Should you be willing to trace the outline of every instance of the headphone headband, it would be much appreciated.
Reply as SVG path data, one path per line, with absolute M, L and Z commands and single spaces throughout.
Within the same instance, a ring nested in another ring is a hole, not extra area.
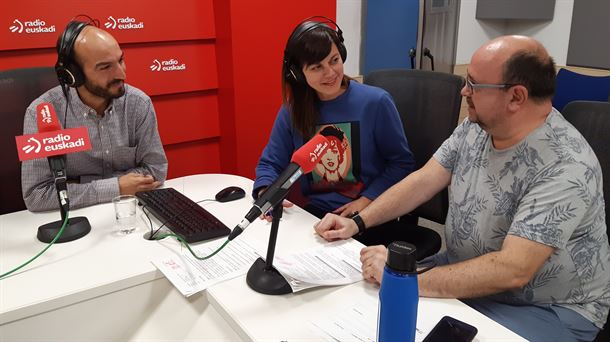
M 90 17 L 82 14 L 72 18 L 61 35 L 56 46 L 58 57 L 55 67 L 55 69 L 60 85 L 71 87 L 77 87 L 81 85 L 85 82 L 84 74 L 74 59 L 74 45 L 79 35 L 86 26 L 93 25 L 99 28 L 99 20 Z M 86 21 L 78 20 L 79 17 L 83 17 L 87 19 Z
M 300 22 L 297 28 L 303 26 L 300 30 L 296 30 L 290 35 L 289 41 L 296 43 L 302 36 L 308 32 L 313 30 L 319 27 L 330 27 L 325 24 L 332 24 L 335 28 L 339 39 L 342 44 L 343 40 L 342 31 L 336 22 L 329 18 L 324 16 L 313 16 L 308 18 L 307 18 Z M 313 20 L 315 19 L 323 19 L 321 20 Z
M 283 66 L 284 70 L 284 77 L 287 81 L 295 83 L 305 83 L 305 78 L 300 67 L 293 62 L 293 57 L 290 52 L 299 41 L 305 34 L 318 28 L 323 28 L 335 32 L 339 41 L 337 45 L 338 50 L 343 62 L 345 62 L 347 55 L 347 51 L 344 42 L 342 31 L 337 23 L 328 17 L 318 15 L 307 18 L 300 22 L 290 36 L 288 40 L 284 54 Z M 328 24 L 332 24 L 336 29 L 331 28 Z

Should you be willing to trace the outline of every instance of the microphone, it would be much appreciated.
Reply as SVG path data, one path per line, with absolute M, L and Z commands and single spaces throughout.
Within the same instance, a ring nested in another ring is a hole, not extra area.
M 66 129 L 62 129 L 52 104 L 48 102 L 43 102 L 36 107 L 37 115 L 38 133 L 16 136 L 17 151 L 19 156 L 19 160 L 23 161 L 41 158 L 49 158 L 50 166 L 54 172 L 54 177 L 60 178 L 65 177 L 65 170 L 60 173 L 62 166 L 57 160 L 62 158 L 50 158 L 49 157 L 61 156 L 65 157 L 65 154 L 91 150 L 91 145 L 87 128 L 82 127 Z M 63 169 L 65 169 L 65 163 Z
M 330 145 L 326 137 L 318 134 L 296 151 L 293 154 L 290 164 L 255 202 L 252 207 L 241 222 L 233 229 L 228 239 L 231 240 L 241 234 L 245 228 L 258 217 L 282 201 L 287 194 L 291 186 L 299 179 L 301 175 L 311 172 L 315 167 L 321 156 L 325 154 Z
M 54 108 L 50 102 L 42 102 L 36 108 L 38 133 L 19 136 L 15 137 L 20 161 L 24 161 L 46 157 L 53 176 L 55 187 L 57 192 L 62 220 L 43 225 L 38 229 L 38 239 L 43 242 L 49 242 L 53 240 L 62 225 L 63 220 L 69 210 L 69 200 L 67 188 L 66 161 L 66 154 L 90 150 L 91 145 L 87 128 L 82 127 L 67 129 L 62 129 Z M 70 222 L 61 237 L 57 239 L 56 243 L 71 241 L 87 234 L 90 230 L 90 224 L 85 217 L 70 218 Z
M 57 190 L 59 201 L 61 206 L 65 211 L 69 210 L 69 200 L 67 191 L 66 162 L 66 155 L 64 154 L 46 157 L 53 175 L 55 186 Z M 39 133 L 53 132 L 61 130 L 61 126 L 52 103 L 44 102 L 38 105 L 36 110 L 37 114 L 37 123 Z

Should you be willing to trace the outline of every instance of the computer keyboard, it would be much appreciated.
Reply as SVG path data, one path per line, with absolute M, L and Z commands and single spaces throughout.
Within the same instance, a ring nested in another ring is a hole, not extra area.
M 181 193 L 172 188 L 165 188 L 136 193 L 136 196 L 145 207 L 149 211 L 176 234 L 181 236 L 189 243 L 207 240 L 222 236 L 226 236 L 230 234 L 230 229 L 209 212 L 193 201 Z

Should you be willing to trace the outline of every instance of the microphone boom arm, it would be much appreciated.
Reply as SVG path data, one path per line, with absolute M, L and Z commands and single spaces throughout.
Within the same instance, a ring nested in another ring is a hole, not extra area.
M 281 203 L 288 193 L 291 187 L 304 173 L 303 169 L 297 164 L 291 163 L 278 177 L 274 183 L 266 189 L 264 193 L 254 202 L 253 206 L 243 219 L 233 230 L 229 236 L 230 241 L 242 233 L 250 223 L 251 223 L 258 217 L 264 214 L 273 207 Z

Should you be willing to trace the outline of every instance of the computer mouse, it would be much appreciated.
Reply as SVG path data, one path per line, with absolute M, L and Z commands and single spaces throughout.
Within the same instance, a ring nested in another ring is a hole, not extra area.
M 243 198 L 245 197 L 245 192 L 242 188 L 235 186 L 231 186 L 221 190 L 215 195 L 215 199 L 219 202 L 227 202 Z

